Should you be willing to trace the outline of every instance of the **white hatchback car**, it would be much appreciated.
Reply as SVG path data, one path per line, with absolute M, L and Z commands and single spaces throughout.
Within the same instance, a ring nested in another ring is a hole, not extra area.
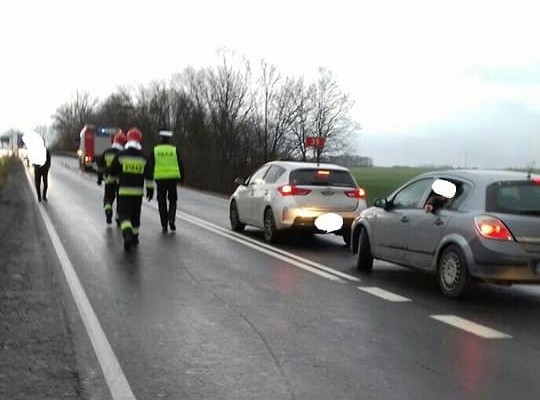
M 333 233 L 343 236 L 346 244 L 350 244 L 350 227 L 353 221 L 366 206 L 366 193 L 358 184 L 348 169 L 334 164 L 321 164 L 301 162 L 273 161 L 267 163 L 246 179 L 238 178 L 234 181 L 239 185 L 230 198 L 230 216 L 231 228 L 235 231 L 242 231 L 247 224 L 264 229 L 265 240 L 269 242 L 275 241 L 284 230 L 295 230 L 316 233 L 327 233 L 316 228 L 315 221 L 319 216 L 330 213 L 337 214 L 343 218 L 343 226 Z

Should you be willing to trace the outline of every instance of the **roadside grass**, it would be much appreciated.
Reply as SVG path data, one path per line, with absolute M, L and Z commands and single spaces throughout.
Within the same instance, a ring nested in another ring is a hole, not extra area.
M 409 167 L 351 167 L 351 172 L 355 177 L 359 185 L 365 189 L 367 193 L 367 202 L 368 206 L 372 205 L 374 200 L 380 197 L 386 197 L 401 185 L 410 179 L 422 173 L 433 170 L 433 168 Z
M 7 178 L 9 166 L 12 160 L 12 157 L 6 157 L 1 157 L 0 160 L 0 191 L 2 190 Z
M 355 177 L 360 186 L 366 190 L 367 194 L 367 203 L 370 207 L 376 198 L 382 197 L 386 197 L 404 183 L 418 175 L 425 172 L 431 171 L 438 168 L 420 167 L 351 167 L 350 170 Z M 522 169 L 510 169 L 516 171 L 526 172 L 528 170 Z M 540 174 L 540 170 L 534 168 L 533 173 Z

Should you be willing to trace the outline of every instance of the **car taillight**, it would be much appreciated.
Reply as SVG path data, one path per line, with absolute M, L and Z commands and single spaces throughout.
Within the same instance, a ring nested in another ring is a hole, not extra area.
M 279 193 L 283 196 L 295 196 L 297 195 L 302 196 L 311 193 L 311 190 L 300 188 L 296 186 L 292 185 L 283 185 L 277 188 L 277 189 Z
M 500 220 L 494 217 L 486 216 L 479 216 L 474 218 L 476 228 L 479 234 L 484 237 L 490 239 L 512 241 L 513 238 L 511 233 L 504 223 Z
M 355 188 L 354 190 L 346 191 L 344 192 L 347 197 L 362 199 L 366 198 L 366 191 L 362 188 Z
M 540 185 L 540 178 L 536 177 L 532 179 L 533 183 L 533 184 L 538 185 Z

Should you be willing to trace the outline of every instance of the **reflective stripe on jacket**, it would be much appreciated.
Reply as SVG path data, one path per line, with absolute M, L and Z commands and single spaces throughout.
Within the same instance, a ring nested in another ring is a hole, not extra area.
M 118 194 L 121 196 L 144 196 L 144 184 L 146 183 L 146 188 L 153 188 L 153 178 L 151 169 L 144 154 L 138 149 L 130 148 L 118 153 L 111 165 L 111 177 L 117 179 L 118 185 Z

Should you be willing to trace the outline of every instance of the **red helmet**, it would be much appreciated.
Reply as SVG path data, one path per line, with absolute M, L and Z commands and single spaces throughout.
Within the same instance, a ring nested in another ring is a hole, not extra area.
M 139 143 L 142 141 L 142 135 L 141 131 L 137 128 L 132 128 L 128 130 L 127 135 L 127 141 L 135 141 Z
M 114 138 L 113 142 L 121 145 L 124 146 L 127 141 L 127 138 L 125 134 L 121 131 L 115 135 Z

